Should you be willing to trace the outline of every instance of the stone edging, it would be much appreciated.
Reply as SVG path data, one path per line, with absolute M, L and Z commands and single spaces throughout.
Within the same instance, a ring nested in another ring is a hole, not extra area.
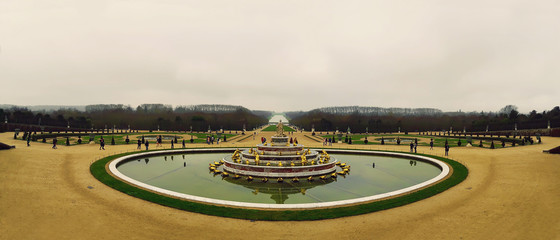
M 109 170 L 116 178 L 127 183 L 161 194 L 166 195 L 185 200 L 232 207 L 254 208 L 265 209 L 310 209 L 330 207 L 337 207 L 364 203 L 392 197 L 407 193 L 429 186 L 442 180 L 449 175 L 450 171 L 449 166 L 443 162 L 439 160 L 424 156 L 393 152 L 375 151 L 353 150 L 341 150 L 329 149 L 330 153 L 367 154 L 388 156 L 393 157 L 401 157 L 423 161 L 435 165 L 443 171 L 436 177 L 418 184 L 409 187 L 386 193 L 346 200 L 316 203 L 292 204 L 272 204 L 252 203 L 222 200 L 196 196 L 172 191 L 156 187 L 133 179 L 121 173 L 117 168 L 119 164 L 129 160 L 148 156 L 152 156 L 166 154 L 195 153 L 229 152 L 235 150 L 235 148 L 227 148 L 225 149 L 188 149 L 166 150 L 133 154 L 121 157 L 111 161 L 108 166 Z

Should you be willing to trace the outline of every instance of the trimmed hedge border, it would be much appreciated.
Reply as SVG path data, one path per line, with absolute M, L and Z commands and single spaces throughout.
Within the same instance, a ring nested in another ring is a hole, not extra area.
M 103 158 L 95 162 L 90 166 L 90 170 L 93 176 L 106 185 L 131 196 L 162 205 L 182 210 L 216 216 L 253 220 L 284 221 L 295 221 L 329 219 L 357 215 L 379 211 L 401 206 L 421 200 L 433 196 L 446 190 L 462 182 L 468 176 L 468 170 L 464 165 L 452 160 L 435 156 L 423 154 L 415 154 L 425 156 L 440 160 L 448 164 L 453 170 L 451 175 L 446 179 L 429 187 L 402 196 L 356 205 L 320 209 L 298 210 L 263 210 L 227 207 L 188 201 L 170 197 L 151 192 L 128 184 L 117 179 L 107 172 L 106 165 L 112 160 L 127 155 L 140 152 L 133 152 L 119 154 Z

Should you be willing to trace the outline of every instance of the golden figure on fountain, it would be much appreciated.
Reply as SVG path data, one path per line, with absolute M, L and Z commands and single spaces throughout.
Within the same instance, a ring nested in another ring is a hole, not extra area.
M 280 136 L 281 137 L 285 136 L 284 134 L 284 130 L 283 125 L 281 120 L 280 120 L 276 127 L 277 127 L 276 132 L 276 136 Z

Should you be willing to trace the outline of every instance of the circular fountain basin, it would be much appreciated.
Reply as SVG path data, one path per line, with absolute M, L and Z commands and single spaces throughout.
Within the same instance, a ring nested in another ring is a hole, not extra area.
M 182 138 L 181 136 L 169 135 L 160 135 L 162 136 L 162 140 L 174 140 L 175 138 L 179 139 L 183 139 Z M 151 141 L 155 141 L 159 135 L 144 135 L 144 139 L 147 140 Z M 137 136 L 137 139 L 141 139 L 143 137 L 141 136 Z
M 186 200 L 227 206 L 272 209 L 307 209 L 340 206 L 369 202 L 405 194 L 426 187 L 443 179 L 451 172 L 448 165 L 439 160 L 423 156 L 402 153 L 349 150 L 329 150 L 329 154 L 333 155 L 339 160 L 353 166 L 349 176 L 341 176 L 336 179 L 321 180 L 315 177 L 312 182 L 302 179 L 298 182 L 286 181 L 282 183 L 273 182 L 249 181 L 244 178 L 234 179 L 208 173 L 208 162 L 219 161 L 228 152 L 232 152 L 236 149 L 178 149 L 134 154 L 115 159 L 109 163 L 109 169 L 114 176 L 130 184 L 166 195 Z

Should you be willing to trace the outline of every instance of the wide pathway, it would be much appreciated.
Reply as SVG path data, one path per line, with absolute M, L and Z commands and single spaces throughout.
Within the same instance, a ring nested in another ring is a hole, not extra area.
M 177 210 L 131 197 L 104 185 L 89 174 L 89 165 L 98 158 L 115 153 L 135 150 L 135 145 L 108 146 L 106 151 L 97 150 L 99 145 L 61 146 L 56 150 L 51 149 L 51 144 L 33 143 L 31 147 L 26 147 L 24 141 L 12 140 L 12 133 L 1 133 L 0 142 L 18 146 L 12 150 L 0 151 L 0 239 L 491 239 L 560 239 L 560 155 L 543 154 L 541 150 L 560 146 L 560 138 L 543 138 L 544 144 L 494 150 L 475 148 L 451 148 L 450 157 L 463 163 L 470 169 L 470 175 L 463 183 L 436 196 L 398 208 L 357 216 L 328 220 L 301 222 L 274 222 L 241 220 L 217 217 Z M 270 137 L 273 133 L 261 133 L 254 139 L 250 138 L 240 142 L 224 143 L 219 147 L 254 146 L 263 136 Z M 321 144 L 310 140 L 297 132 L 295 136 L 303 144 L 321 147 Z M 408 146 L 385 146 L 370 146 L 369 148 L 408 151 Z M 439 155 L 443 155 L 443 148 L 430 150 L 426 147 L 419 147 L 419 151 Z M 195 146 L 208 147 L 204 143 Z M 335 147 L 348 146 L 335 144 Z

